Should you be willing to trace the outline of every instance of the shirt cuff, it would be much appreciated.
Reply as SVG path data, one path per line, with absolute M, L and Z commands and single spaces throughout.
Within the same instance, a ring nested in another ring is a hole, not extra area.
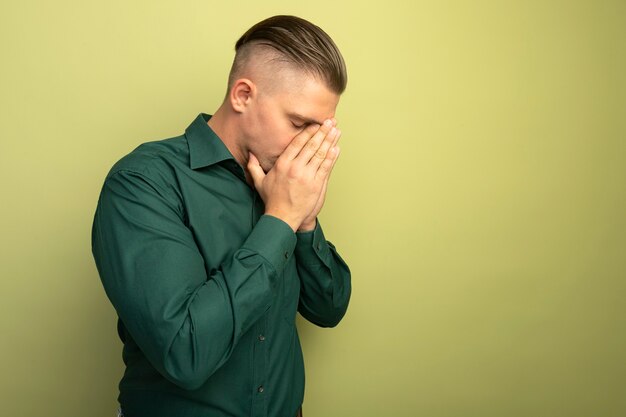
M 256 252 L 260 255 L 272 265 L 278 275 L 282 272 L 291 255 L 293 254 L 297 239 L 291 227 L 285 222 L 273 216 L 267 215 L 262 215 L 243 245 L 243 248 Z
M 322 228 L 318 219 L 314 230 L 296 233 L 297 239 L 295 250 L 296 257 L 298 261 L 308 265 L 311 264 L 323 264 L 328 265 L 328 259 L 330 255 L 330 251 L 329 244 L 326 240 Z

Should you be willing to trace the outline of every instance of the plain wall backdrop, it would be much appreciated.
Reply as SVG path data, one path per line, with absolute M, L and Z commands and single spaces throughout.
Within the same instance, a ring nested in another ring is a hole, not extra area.
M 0 8 L 0 414 L 8 416 L 115 416 L 118 381 L 124 371 L 114 312 L 101 285 L 90 250 L 91 223 L 103 179 L 112 164 L 143 142 L 179 135 L 199 112 L 213 113 L 222 101 L 237 38 L 254 23 L 275 14 L 295 14 L 317 23 L 333 37 L 346 58 L 350 80 L 336 115 L 343 131 L 342 154 L 335 169 L 321 220 L 329 240 L 335 243 L 353 271 L 353 295 L 347 315 L 336 329 L 319 329 L 299 317 L 298 324 L 304 348 L 307 381 L 304 412 L 307 417 L 359 416 L 376 417 L 625 416 L 626 404 L 626 1 L 611 1 L 330 1 L 298 2 L 282 0 L 223 2 L 193 1 L 24 1 L 3 1 Z

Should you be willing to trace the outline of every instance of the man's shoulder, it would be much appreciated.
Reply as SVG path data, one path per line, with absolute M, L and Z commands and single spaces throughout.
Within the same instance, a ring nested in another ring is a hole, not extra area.
M 185 134 L 165 139 L 150 141 L 142 143 L 129 153 L 118 160 L 112 167 L 107 175 L 108 178 L 120 172 L 128 172 L 141 175 L 154 180 L 165 177 L 169 177 L 178 170 L 184 169 L 189 167 L 189 151 Z

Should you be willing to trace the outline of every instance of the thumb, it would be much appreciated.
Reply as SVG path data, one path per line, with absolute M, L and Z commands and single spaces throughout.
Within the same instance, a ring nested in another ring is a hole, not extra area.
M 249 159 L 247 165 L 248 170 L 253 180 L 256 189 L 259 189 L 262 182 L 266 175 L 263 170 L 259 163 L 258 159 L 249 151 Z

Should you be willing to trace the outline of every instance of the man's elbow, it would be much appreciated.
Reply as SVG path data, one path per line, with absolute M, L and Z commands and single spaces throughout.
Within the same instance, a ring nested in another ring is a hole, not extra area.
M 329 310 L 323 314 L 316 314 L 310 311 L 303 309 L 302 308 L 300 312 L 303 317 L 313 324 L 319 327 L 326 328 L 333 328 L 337 326 L 342 320 L 345 315 L 347 308 L 343 308 L 341 309 L 333 309 Z
M 222 366 L 229 356 L 223 354 L 215 355 L 206 355 L 206 352 L 193 352 L 189 351 L 184 354 L 181 351 L 176 354 L 171 353 L 164 362 L 164 376 L 170 381 L 181 388 L 189 391 L 196 390 L 203 386 L 213 373 Z
M 191 391 L 196 390 L 204 384 L 210 376 L 206 370 L 187 367 L 183 368 L 170 361 L 165 362 L 164 377 L 177 386 L 185 390 Z
M 193 391 L 199 389 L 207 380 L 198 378 L 191 377 L 187 377 L 183 378 L 168 378 L 172 382 L 179 387 L 185 390 L 189 391 Z

